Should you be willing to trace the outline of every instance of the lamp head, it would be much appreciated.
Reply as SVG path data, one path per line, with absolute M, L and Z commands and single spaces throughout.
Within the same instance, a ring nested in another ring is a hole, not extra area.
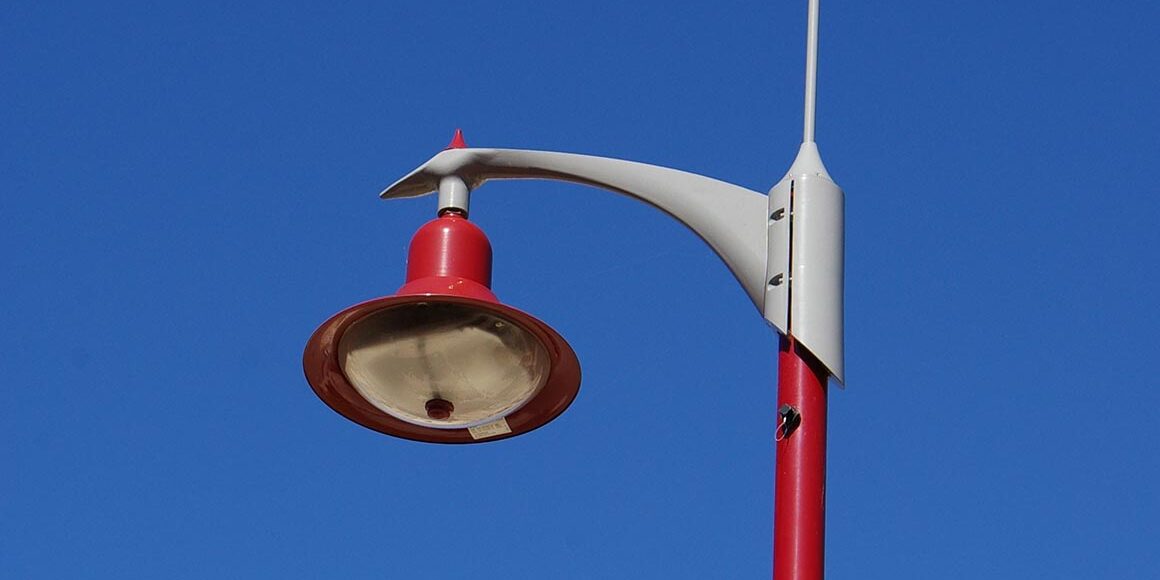
M 357 304 L 335 315 L 316 329 L 304 352 L 304 371 L 315 393 L 334 410 L 360 425 L 397 437 L 437 443 L 467 443 L 511 437 L 542 426 L 563 412 L 577 395 L 580 379 L 579 363 L 572 349 L 560 335 L 537 318 L 501 303 L 490 290 L 491 247 L 483 232 L 463 216 L 448 212 L 421 227 L 411 242 L 405 285 L 394 295 Z

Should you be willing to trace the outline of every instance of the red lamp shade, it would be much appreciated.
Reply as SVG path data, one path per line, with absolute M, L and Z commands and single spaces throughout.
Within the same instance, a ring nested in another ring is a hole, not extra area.
M 396 295 L 360 303 L 340 312 L 321 325 L 309 340 L 304 355 L 304 372 L 315 393 L 336 412 L 361 425 L 397 437 L 437 443 L 469 443 L 510 437 L 541 427 L 562 413 L 577 395 L 581 372 L 575 352 L 558 333 L 532 316 L 499 302 L 490 289 L 491 246 L 483 232 L 464 217 L 448 213 L 422 226 L 411 241 L 406 282 Z

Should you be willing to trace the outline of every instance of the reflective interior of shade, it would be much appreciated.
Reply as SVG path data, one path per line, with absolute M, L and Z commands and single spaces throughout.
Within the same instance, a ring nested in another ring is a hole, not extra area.
M 431 302 L 399 305 L 373 313 L 351 325 L 338 342 L 338 359 L 352 386 L 365 398 L 382 411 L 409 423 L 436 428 L 462 428 L 488 423 L 510 414 L 528 402 L 544 385 L 550 370 L 550 360 L 546 349 L 534 335 L 517 324 L 497 314 L 467 305 Z

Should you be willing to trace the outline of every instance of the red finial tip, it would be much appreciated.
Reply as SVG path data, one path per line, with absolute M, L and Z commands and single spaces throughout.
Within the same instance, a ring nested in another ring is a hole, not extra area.
M 450 143 L 445 149 L 454 149 L 467 148 L 468 146 L 463 136 L 462 130 L 457 128 L 452 139 Z

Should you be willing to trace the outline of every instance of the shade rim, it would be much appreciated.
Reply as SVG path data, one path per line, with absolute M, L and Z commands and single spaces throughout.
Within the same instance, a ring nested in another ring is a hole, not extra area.
M 377 298 L 354 305 L 336 314 L 318 327 L 309 340 L 303 355 L 303 366 L 306 377 L 316 395 L 333 410 L 348 419 L 365 427 L 388 435 L 416 441 L 450 444 L 482 443 L 504 439 L 532 431 L 550 422 L 568 408 L 578 394 L 580 379 L 580 366 L 574 351 L 562 337 L 550 327 L 529 314 L 501 303 L 454 295 L 420 294 Z M 476 437 L 467 426 L 460 428 L 428 427 L 408 422 L 384 412 L 361 395 L 346 376 L 338 359 L 338 345 L 346 330 L 356 322 L 383 310 L 423 302 L 432 302 L 464 305 L 487 311 L 514 322 L 538 340 L 548 353 L 549 369 L 547 378 L 538 393 L 520 407 L 503 417 L 510 432 Z

